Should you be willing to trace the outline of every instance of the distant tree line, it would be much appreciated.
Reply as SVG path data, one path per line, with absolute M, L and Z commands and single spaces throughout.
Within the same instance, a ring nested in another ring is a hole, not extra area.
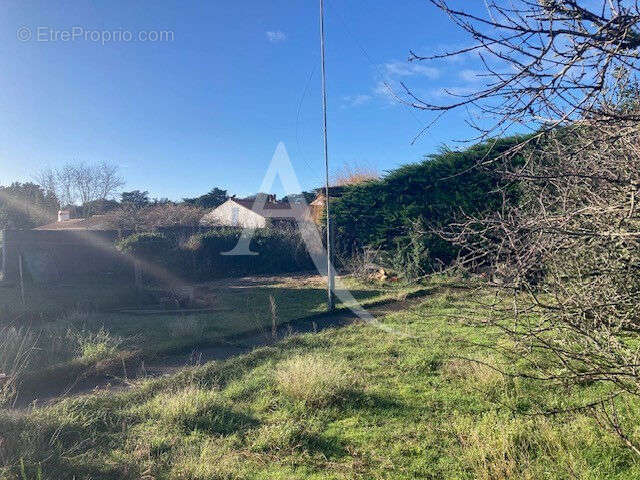
M 6 187 L 0 186 L 0 229 L 30 229 L 53 221 L 56 217 L 59 206 L 59 201 L 53 192 L 44 190 L 41 186 L 31 182 L 23 183 L 15 182 Z
M 125 183 L 117 166 L 106 162 L 91 164 L 84 162 L 70 162 L 58 168 L 46 168 L 36 173 L 33 182 L 15 182 L 8 186 L 0 186 L 0 229 L 31 229 L 55 221 L 59 209 L 68 210 L 72 218 L 84 218 L 96 215 L 106 215 L 115 228 L 120 228 L 139 231 L 150 230 L 160 226 L 189 225 L 197 225 L 205 210 L 217 207 L 228 199 L 227 191 L 216 187 L 203 195 L 174 202 L 167 199 L 150 199 L 148 191 L 134 190 L 117 193 Z

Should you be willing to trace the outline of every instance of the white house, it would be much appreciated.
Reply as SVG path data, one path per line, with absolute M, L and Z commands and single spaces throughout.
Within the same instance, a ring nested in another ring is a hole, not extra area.
M 245 199 L 229 198 L 226 202 L 204 215 L 201 221 L 201 225 L 212 226 L 216 225 L 225 226 L 233 226 L 247 228 L 262 228 L 266 227 L 269 219 L 279 221 L 294 221 L 298 218 L 306 220 L 310 220 L 308 209 L 295 206 L 291 206 L 288 202 L 275 202 L 275 195 L 269 195 L 265 197 L 258 197 L 254 199 Z

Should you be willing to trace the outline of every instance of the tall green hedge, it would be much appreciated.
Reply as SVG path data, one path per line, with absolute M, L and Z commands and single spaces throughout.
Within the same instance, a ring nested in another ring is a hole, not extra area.
M 494 174 L 495 167 L 483 168 L 477 166 L 481 163 L 486 163 L 525 139 L 525 137 L 510 137 L 493 142 L 479 144 L 462 151 L 445 150 L 437 154 L 427 156 L 423 162 L 407 165 L 390 172 L 383 179 L 349 187 L 342 197 L 332 202 L 337 248 L 346 256 L 366 246 L 378 248 L 389 253 L 396 252 L 401 261 L 420 261 L 425 268 L 452 261 L 457 253 L 455 248 L 430 230 L 447 225 L 464 213 L 475 214 L 489 211 L 500 207 L 503 198 L 494 191 L 502 181 L 499 175 Z M 420 259 L 406 259 L 414 252 Z M 423 244 L 420 248 L 415 244 L 418 236 Z

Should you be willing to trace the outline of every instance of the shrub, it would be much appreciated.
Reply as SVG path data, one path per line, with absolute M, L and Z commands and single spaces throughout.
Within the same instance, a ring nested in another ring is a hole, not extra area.
M 292 357 L 278 365 L 276 373 L 277 384 L 282 393 L 291 398 L 300 401 L 309 406 L 315 406 L 319 407 L 328 406 L 346 398 L 348 394 L 358 387 L 358 383 L 353 372 L 345 363 L 334 360 L 326 356 L 315 354 Z
M 184 261 L 181 255 L 181 251 L 163 234 L 159 233 L 136 233 L 125 238 L 116 244 L 119 250 L 128 254 L 135 259 L 145 263 L 169 269 L 179 274 L 183 272 Z
M 177 276 L 202 281 L 224 277 L 266 274 L 274 274 L 310 270 L 314 268 L 313 262 L 297 229 L 278 227 L 258 229 L 251 240 L 250 249 L 256 255 L 224 255 L 224 253 L 233 250 L 239 240 L 242 230 L 238 228 L 228 227 L 218 227 L 207 232 L 193 235 L 184 241 L 177 236 L 170 236 L 160 233 L 138 233 L 127 237 L 118 243 L 118 248 L 135 258 L 168 269 Z
M 149 229 L 173 227 L 193 227 L 198 226 L 201 219 L 204 214 L 204 210 L 198 207 L 189 205 L 168 203 L 164 204 L 151 206 L 143 210 L 142 214 L 144 226 Z
M 419 218 L 406 228 L 406 230 L 403 235 L 396 240 L 394 248 L 390 251 L 386 252 L 382 256 L 384 266 L 390 267 L 395 271 L 400 273 L 407 280 L 412 281 L 420 279 L 430 270 L 434 270 L 439 266 L 435 263 L 440 259 L 432 259 L 429 250 L 425 241 L 425 229 L 422 222 Z
M 196 206 L 181 204 L 176 204 L 168 202 L 141 207 L 127 206 L 121 206 L 110 211 L 105 215 L 105 220 L 112 228 L 127 231 L 152 231 L 164 228 L 187 227 L 197 227 L 204 213 L 203 209 Z
M 148 260 L 157 260 L 171 251 L 172 247 L 166 236 L 159 233 L 136 233 L 125 238 L 117 244 L 118 249 L 124 252 L 128 253 L 137 258 Z
M 191 255 L 190 270 L 190 275 L 200 280 L 223 277 L 262 274 L 273 274 L 309 270 L 313 269 L 314 265 L 299 234 L 295 231 L 278 228 L 258 229 L 250 242 L 250 249 L 257 255 L 223 255 L 224 252 L 231 251 L 237 244 L 242 231 L 236 228 L 222 227 L 205 233 L 192 236 L 182 248 Z
M 594 118 L 542 133 L 517 153 L 526 160 L 520 169 L 510 167 L 511 155 L 505 158 L 505 179 L 519 184 L 521 194 L 518 202 L 490 215 L 472 217 L 450 228 L 447 236 L 461 248 L 463 262 L 471 266 L 478 259 L 493 267 L 493 281 L 499 285 L 494 301 L 486 304 L 488 312 L 486 325 L 498 327 L 509 334 L 511 342 L 503 349 L 515 374 L 529 378 L 532 374 L 553 384 L 562 383 L 568 389 L 597 382 L 603 390 L 599 402 L 588 401 L 606 425 L 640 456 L 640 445 L 628 440 L 632 433 L 625 433 L 616 418 L 617 405 L 610 403 L 611 388 L 618 392 L 628 392 L 640 399 L 640 375 L 638 369 L 640 273 L 640 211 L 637 207 L 637 197 L 640 192 L 640 136 L 636 121 L 604 123 Z M 616 110 L 632 108 L 638 114 L 637 92 L 628 92 L 633 103 L 611 104 Z

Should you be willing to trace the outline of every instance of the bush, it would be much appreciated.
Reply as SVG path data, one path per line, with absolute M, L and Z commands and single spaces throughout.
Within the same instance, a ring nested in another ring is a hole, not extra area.
M 412 281 L 418 280 L 422 277 L 429 271 L 435 270 L 438 266 L 436 263 L 441 260 L 437 258 L 433 260 L 427 246 L 429 242 L 425 242 L 425 229 L 420 218 L 407 228 L 406 233 L 397 239 L 393 249 L 381 255 L 383 266 L 389 267 L 395 271 L 400 273 L 405 280 Z
M 256 255 L 222 255 L 235 247 L 240 237 L 241 230 L 233 228 L 219 228 L 203 234 L 198 234 L 191 237 L 184 247 L 185 251 L 190 252 L 191 258 L 191 275 L 200 280 L 223 277 L 262 274 L 273 274 L 289 272 L 311 270 L 314 266 L 303 242 L 298 233 L 284 229 L 261 229 L 256 231 L 250 243 L 250 250 L 257 253 Z
M 191 228 L 198 227 L 201 219 L 204 214 L 204 209 L 195 206 L 182 204 L 163 203 L 141 207 L 121 206 L 108 212 L 105 217 L 105 221 L 114 229 L 126 231 L 152 231 L 164 228 L 173 228 L 180 227 Z
M 129 254 L 132 258 L 141 262 L 144 271 L 150 270 L 149 265 L 158 266 L 172 271 L 181 274 L 183 269 L 184 260 L 179 250 L 169 238 L 163 234 L 159 233 L 138 233 L 129 236 L 117 243 L 117 248 L 123 252 Z
M 508 205 L 503 211 L 469 220 L 452 228 L 450 237 L 462 247 L 467 263 L 479 258 L 494 267 L 496 283 L 501 284 L 487 316 L 487 325 L 497 325 L 511 336 L 512 343 L 504 350 L 517 373 L 527 377 L 534 371 L 536 377 L 553 384 L 562 383 L 567 389 L 589 383 L 600 383 L 603 393 L 597 409 L 602 421 L 639 455 L 640 445 L 629 445 L 633 432 L 625 433 L 618 422 L 608 388 L 630 393 L 640 400 L 640 374 L 638 369 L 640 274 L 640 211 L 637 207 L 637 197 L 640 192 L 640 135 L 636 121 L 605 123 L 596 118 L 584 120 L 573 126 L 546 132 L 520 152 L 526 160 L 521 170 L 511 169 L 510 180 L 519 182 L 521 193 L 518 205 Z M 625 103 L 616 108 L 629 108 Z
M 305 271 L 313 269 L 314 265 L 297 230 L 281 227 L 260 229 L 255 232 L 249 247 L 257 255 L 224 255 L 224 253 L 233 250 L 241 236 L 241 229 L 229 227 L 219 227 L 204 233 L 193 235 L 182 243 L 179 236 L 169 236 L 159 233 L 139 233 L 127 237 L 118 244 L 119 249 L 137 259 L 166 268 L 179 277 L 202 281 L 225 277 Z
M 345 363 L 336 361 L 328 357 L 316 354 L 310 355 L 296 356 L 281 363 L 277 368 L 276 375 L 278 386 L 282 393 L 295 400 L 301 401 L 307 405 L 321 407 L 330 405 L 343 399 L 358 386 L 353 372 Z
M 170 253 L 172 246 L 165 235 L 158 233 L 138 233 L 129 236 L 120 241 L 117 245 L 118 249 L 131 255 L 137 258 L 152 261 L 157 260 Z

